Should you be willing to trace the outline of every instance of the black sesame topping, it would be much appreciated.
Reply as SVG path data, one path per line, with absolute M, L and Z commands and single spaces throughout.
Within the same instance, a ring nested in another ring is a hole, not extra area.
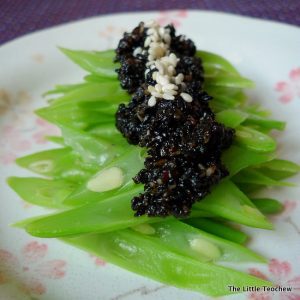
M 234 130 L 215 121 L 215 116 L 209 106 L 209 101 L 213 98 L 203 91 L 203 70 L 201 60 L 195 56 L 196 47 L 192 41 L 182 36 L 176 36 L 174 27 L 170 25 L 164 28 L 169 28 L 171 38 L 170 49 L 180 59 L 176 67 L 176 73 L 182 73 L 184 77 L 184 85 L 178 85 L 178 93 L 173 101 L 161 99 L 155 106 L 149 107 L 148 102 L 150 95 L 147 86 L 156 84 L 152 77 L 153 69 L 145 73 L 147 52 L 143 57 L 133 56 L 135 48 L 140 47 L 147 51 L 143 46 L 146 36 L 143 22 L 130 33 L 126 33 L 120 42 L 116 52 L 116 60 L 121 63 L 121 67 L 117 71 L 122 87 L 132 94 L 132 100 L 126 105 L 121 103 L 116 114 L 116 126 L 129 143 L 148 148 L 148 155 L 145 161 L 144 168 L 132 179 L 137 183 L 144 183 L 144 193 L 138 195 L 132 199 L 132 208 L 137 216 L 145 215 L 152 216 L 164 216 L 173 215 L 177 217 L 187 216 L 195 202 L 205 197 L 210 192 L 211 186 L 217 183 L 229 173 L 221 161 L 222 151 L 231 145 L 234 135 Z M 186 102 L 179 96 L 181 92 L 189 94 L 193 97 L 193 102 Z

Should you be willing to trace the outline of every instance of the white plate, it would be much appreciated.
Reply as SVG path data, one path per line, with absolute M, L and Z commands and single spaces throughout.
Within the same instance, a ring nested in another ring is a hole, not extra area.
M 189 11 L 172 11 L 161 13 L 148 13 L 122 14 L 93 18 L 49 29 L 20 38 L 1 47 L 0 52 L 0 164 L 1 168 L 0 177 L 1 202 L 0 219 L 0 299 L 31 299 L 88 300 L 183 299 L 196 300 L 208 298 L 199 294 L 166 286 L 131 273 L 92 257 L 86 253 L 63 244 L 54 239 L 38 239 L 7 225 L 18 220 L 45 212 L 43 209 L 27 205 L 8 188 L 4 179 L 10 175 L 28 176 L 29 172 L 16 167 L 12 160 L 17 157 L 53 146 L 42 139 L 43 134 L 55 133 L 55 129 L 35 117 L 31 110 L 46 104 L 40 94 L 57 84 L 79 82 L 84 73 L 74 65 L 57 50 L 56 46 L 78 49 L 104 49 L 114 47 L 125 29 L 130 30 L 142 20 L 157 19 L 163 24 L 174 22 L 177 26 L 179 32 L 184 33 L 194 40 L 199 48 L 223 55 L 236 65 L 243 75 L 256 81 L 256 89 L 249 94 L 252 99 L 262 103 L 273 112 L 274 117 L 288 121 L 287 129 L 284 134 L 277 134 L 279 141 L 279 152 L 282 157 L 300 162 L 300 143 L 299 139 L 300 117 L 300 30 L 296 27 L 253 19 L 211 12 Z M 285 203 L 286 212 L 274 218 L 276 230 L 272 232 L 261 230 L 246 229 L 254 236 L 248 246 L 271 259 L 268 266 L 250 265 L 264 273 L 266 277 L 284 286 L 300 287 L 300 226 L 298 197 L 300 188 L 268 190 L 267 195 L 274 196 Z M 228 298 L 240 299 L 252 297 L 250 292 L 243 295 L 235 295 Z M 265 299 L 279 299 L 279 293 Z M 292 296 L 291 292 L 283 297 Z M 297 182 L 298 177 L 291 180 Z

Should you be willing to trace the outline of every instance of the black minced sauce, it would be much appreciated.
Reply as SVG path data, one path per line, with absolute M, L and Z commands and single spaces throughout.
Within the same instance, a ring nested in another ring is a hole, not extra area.
M 132 55 L 136 47 L 143 47 L 146 36 L 146 29 L 143 22 L 130 33 L 125 33 L 116 50 L 116 61 L 120 62 L 121 66 L 117 71 L 121 86 L 133 95 L 129 104 L 121 104 L 116 114 L 116 126 L 130 144 L 134 144 L 147 148 L 148 154 L 144 164 L 144 168 L 133 178 L 134 182 L 144 184 L 144 192 L 133 198 L 131 204 L 136 216 L 146 215 L 151 216 L 168 216 L 183 217 L 189 214 L 194 203 L 209 194 L 211 187 L 216 184 L 229 173 L 221 161 L 222 151 L 231 145 L 234 135 L 234 130 L 215 121 L 215 116 L 209 106 L 209 102 L 212 98 L 203 89 L 203 69 L 201 59 L 195 56 L 196 48 L 193 42 L 181 35 L 177 36 L 173 25 L 168 25 L 171 37 L 170 52 L 174 53 L 180 59 L 176 67 L 176 73 L 183 73 L 185 86 L 179 86 L 179 95 L 181 91 L 189 94 L 193 97 L 193 102 L 186 102 L 179 96 L 175 96 L 175 100 L 159 100 L 153 108 L 148 105 L 150 95 L 146 86 L 155 84 L 152 78 L 153 69 L 145 75 L 147 56 L 147 47 L 144 54 Z

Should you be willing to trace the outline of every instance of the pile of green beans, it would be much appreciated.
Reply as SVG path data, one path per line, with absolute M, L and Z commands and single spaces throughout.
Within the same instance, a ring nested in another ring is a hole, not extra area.
M 236 129 L 236 136 L 233 146 L 224 153 L 222 158 L 231 175 L 213 188 L 211 194 L 195 204 L 189 217 L 184 219 L 149 217 L 135 217 L 130 207 L 130 199 L 143 190 L 143 186 L 134 184 L 132 178 L 143 166 L 145 150 L 128 144 L 115 127 L 115 113 L 119 104 L 129 101 L 130 97 L 119 85 L 115 70 L 118 66 L 113 60 L 114 54 L 112 50 L 100 52 L 61 49 L 68 57 L 89 73 L 81 84 L 61 85 L 46 93 L 50 105 L 35 111 L 40 117 L 58 126 L 62 132 L 62 137 L 47 137 L 60 147 L 17 158 L 17 164 L 41 176 L 39 177 L 9 177 L 8 183 L 22 199 L 30 203 L 55 210 L 50 215 L 36 217 L 17 222 L 14 226 L 24 229 L 33 236 L 48 238 L 56 237 L 67 243 L 86 250 L 124 268 L 167 284 L 196 291 L 213 296 L 221 296 L 230 293 L 228 286 L 233 284 L 237 287 L 273 285 L 266 281 L 236 270 L 218 265 L 223 262 L 266 262 L 265 258 L 243 245 L 247 240 L 247 235 L 241 231 L 233 228 L 230 223 L 236 223 L 257 228 L 272 229 L 272 225 L 265 215 L 280 212 L 283 207 L 278 200 L 255 197 L 255 191 L 268 186 L 290 186 L 291 184 L 282 180 L 294 175 L 300 170 L 297 164 L 276 157 L 276 141 L 270 134 L 270 130 L 284 130 L 284 122 L 270 119 L 267 112 L 261 109 L 259 105 L 250 106 L 242 89 L 253 87 L 253 82 L 245 78 L 226 60 L 218 55 L 202 51 L 197 53 L 202 60 L 205 71 L 205 90 L 214 97 L 211 106 L 219 122 Z M 117 188 L 101 192 L 90 191 L 87 186 L 88 182 L 100 172 L 113 167 L 120 168 L 124 174 L 122 184 Z

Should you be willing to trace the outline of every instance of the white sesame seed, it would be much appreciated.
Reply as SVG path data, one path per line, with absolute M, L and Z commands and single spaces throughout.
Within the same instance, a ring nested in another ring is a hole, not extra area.
M 155 106 L 156 102 L 156 98 L 153 96 L 151 96 L 148 101 L 148 105 L 151 107 Z
M 176 98 L 174 96 L 170 94 L 164 93 L 162 97 L 164 98 L 162 99 L 169 100 L 173 100 Z
M 173 58 L 177 58 L 177 57 L 174 53 L 170 53 L 169 57 L 173 59 Z
M 153 72 L 152 77 L 153 80 L 157 80 L 156 79 L 158 72 L 154 71 L 156 72 Z
M 162 75 L 159 73 L 158 75 L 157 73 L 156 80 L 156 81 L 162 85 L 163 86 L 169 83 L 168 77 L 166 77 Z
M 159 35 L 157 31 L 155 31 L 152 36 L 152 40 L 157 41 L 161 40 L 160 39 Z
M 163 86 L 162 90 L 165 94 L 176 95 L 177 95 L 177 91 L 168 89 L 165 89 Z
M 162 47 L 157 47 L 156 49 L 155 47 L 156 53 L 156 57 L 160 58 L 161 57 L 165 54 L 165 49 Z
M 182 89 L 185 89 L 186 88 L 186 84 L 184 82 L 180 82 L 182 83 L 180 84 Z
M 154 60 L 154 56 L 153 55 L 149 55 L 148 58 L 149 62 L 153 62 Z
M 166 43 L 169 44 L 170 44 L 171 40 L 171 38 L 169 34 L 164 34 L 163 38 Z
M 148 86 L 148 90 L 151 94 L 151 92 L 156 91 L 155 87 L 150 85 Z
M 158 70 L 159 69 L 163 68 L 163 66 L 161 62 L 162 61 L 156 60 L 155 62 L 155 66 Z
M 175 83 L 178 84 L 176 85 L 181 84 L 182 80 L 183 82 L 184 76 L 182 73 L 179 73 L 175 78 Z
M 150 35 L 154 33 L 155 31 L 155 29 L 153 28 L 149 28 L 147 31 L 147 35 Z
M 159 29 L 159 33 L 161 37 L 163 37 L 165 33 L 165 28 L 164 27 L 160 27 Z
M 165 56 L 160 59 L 160 60 L 162 63 L 169 64 L 169 57 L 167 56 Z
M 146 37 L 144 44 L 144 47 L 148 47 L 149 46 L 151 42 L 151 38 L 149 37 L 150 36 Z
M 155 88 L 157 92 L 161 93 L 162 92 L 162 88 L 161 83 L 160 85 L 159 83 L 155 85 Z
M 158 91 L 153 91 L 152 90 L 151 95 L 157 98 L 163 98 L 163 95 L 162 94 L 157 92 Z
M 176 86 L 175 84 L 168 83 L 170 84 L 166 84 L 165 83 L 164 88 L 167 89 L 173 90 Z
M 192 102 L 193 100 L 191 96 L 192 95 L 190 95 L 186 93 L 181 93 L 180 95 L 183 99 L 184 101 L 188 102 Z
M 154 53 L 154 48 L 149 48 L 148 53 L 151 55 L 155 54 Z
M 170 76 L 171 74 L 171 76 L 175 73 L 175 69 L 174 66 L 170 65 L 169 65 L 167 69 Z
M 216 168 L 215 166 L 212 166 L 206 169 L 206 176 L 210 177 L 208 176 L 210 176 L 215 172 Z
M 142 48 L 141 47 L 137 47 L 133 52 L 134 57 L 135 56 L 142 53 Z

